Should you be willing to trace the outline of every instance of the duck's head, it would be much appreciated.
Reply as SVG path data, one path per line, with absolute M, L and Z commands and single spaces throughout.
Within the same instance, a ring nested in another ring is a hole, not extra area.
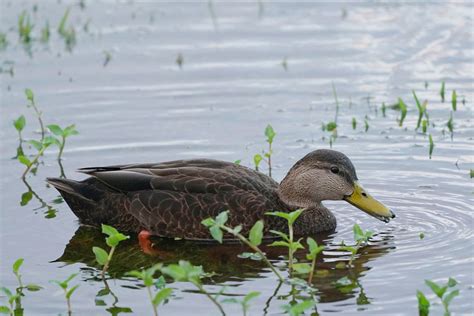
M 334 150 L 320 149 L 309 153 L 294 165 L 280 184 L 279 193 L 280 199 L 292 207 L 306 208 L 320 205 L 321 201 L 328 200 L 344 200 L 372 216 L 385 222 L 389 222 L 395 215 L 389 208 L 374 198 L 359 184 L 355 169 L 349 158 L 344 154 Z

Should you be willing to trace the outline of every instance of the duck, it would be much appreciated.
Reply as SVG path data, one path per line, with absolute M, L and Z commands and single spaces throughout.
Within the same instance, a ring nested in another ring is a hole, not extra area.
M 318 149 L 309 153 L 294 164 L 280 183 L 265 174 L 239 164 L 211 159 L 195 159 L 153 163 L 146 163 L 82 168 L 77 171 L 90 176 L 82 181 L 60 178 L 47 178 L 47 182 L 57 189 L 82 225 L 99 227 L 103 224 L 110 225 L 123 232 L 143 234 L 157 237 L 203 241 L 213 240 L 208 229 L 200 223 L 207 218 L 214 218 L 223 211 L 228 211 L 227 225 L 233 227 L 241 225 L 241 233 L 246 235 L 257 220 L 264 220 L 264 237 L 271 237 L 271 230 L 287 231 L 287 221 L 275 216 L 265 216 L 268 211 L 290 212 L 300 209 L 304 210 L 294 224 L 294 235 L 299 236 L 308 236 L 336 230 L 337 218 L 322 202 L 328 200 L 344 200 L 366 213 L 386 223 L 396 216 L 389 208 L 369 194 L 359 183 L 354 165 L 346 155 L 338 151 L 327 149 Z M 229 234 L 225 239 L 235 238 Z

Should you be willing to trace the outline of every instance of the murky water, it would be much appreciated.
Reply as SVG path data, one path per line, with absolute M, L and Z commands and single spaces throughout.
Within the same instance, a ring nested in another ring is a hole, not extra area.
M 37 13 L 31 13 L 36 37 L 48 19 L 52 33 L 49 44 L 33 43 L 30 58 L 16 38 L 17 17 L 23 9 L 33 12 L 34 1 L 1 1 L 1 29 L 8 34 L 9 47 L 0 52 L 1 104 L 1 284 L 14 289 L 17 283 L 9 268 L 16 258 L 24 257 L 23 281 L 41 284 L 46 289 L 26 295 L 22 301 L 26 316 L 65 313 L 66 303 L 49 280 L 61 279 L 78 270 L 80 287 L 71 299 L 76 315 L 113 315 L 113 306 L 128 307 L 137 315 L 151 314 L 145 291 L 136 280 L 122 276 L 127 271 L 156 263 L 185 259 L 217 273 L 205 286 L 212 293 L 226 285 L 225 296 L 243 295 L 253 290 L 263 293 L 252 303 L 251 315 L 282 314 L 281 306 L 289 302 L 289 285 L 279 286 L 273 274 L 260 263 L 235 257 L 244 248 L 230 245 L 197 245 L 186 242 L 157 241 L 161 252 L 153 257 L 142 253 L 135 238 L 120 246 L 111 268 L 111 286 L 119 300 L 115 304 L 111 296 L 103 297 L 106 307 L 94 301 L 102 287 L 90 247 L 104 244 L 102 235 L 93 230 L 78 227 L 76 219 L 54 190 L 45 186 L 44 177 L 60 175 L 55 149 L 47 151 L 35 177 L 28 175 L 26 184 L 19 179 L 24 167 L 14 160 L 18 139 L 11 122 L 22 113 L 28 118 L 24 138 L 37 138 L 37 122 L 26 104 L 23 89 L 31 88 L 48 124 L 76 124 L 80 134 L 68 140 L 63 161 L 64 172 L 70 178 L 83 178 L 73 170 L 83 166 L 162 161 L 184 158 L 205 157 L 233 161 L 241 158 L 244 165 L 252 165 L 252 157 L 266 146 L 262 130 L 270 122 L 277 132 L 274 151 L 275 179 L 280 180 L 295 161 L 313 149 L 329 147 L 329 132 L 322 131 L 321 124 L 334 120 L 335 104 L 331 86 L 334 82 L 340 103 L 338 137 L 332 147 L 347 154 L 355 164 L 362 183 L 378 198 L 397 211 L 397 219 L 386 225 L 342 202 L 327 203 L 338 217 L 338 230 L 331 235 L 318 238 L 328 246 L 318 265 L 325 271 L 315 280 L 319 314 L 413 315 L 417 313 L 416 290 L 420 289 L 436 302 L 423 280 L 446 281 L 449 276 L 459 280 L 460 295 L 453 300 L 451 309 L 458 315 L 473 314 L 473 187 L 469 175 L 472 162 L 473 39 L 472 4 L 321 4 L 267 3 L 225 4 L 220 2 L 196 4 L 144 3 L 107 1 L 88 3 L 83 10 L 75 2 L 37 1 Z M 217 312 L 205 296 L 195 292 L 189 283 L 173 283 L 176 298 L 161 308 L 163 315 L 210 314 Z M 336 264 L 348 257 L 336 249 L 341 240 L 351 241 L 354 222 L 377 233 L 370 245 L 363 249 L 352 270 L 336 269 Z M 435 147 L 432 159 L 428 159 L 428 136 L 414 131 L 418 113 L 410 90 L 415 89 L 421 101 L 427 99 Z M 70 23 L 76 27 L 77 43 L 69 53 L 55 31 L 66 7 L 71 6 Z M 410 109 L 402 129 L 397 124 L 398 111 L 388 110 L 384 118 L 379 107 L 382 103 L 393 104 L 401 96 Z M 454 114 L 455 134 L 451 140 L 446 124 L 450 116 L 452 89 L 458 92 L 458 109 Z M 439 91 L 442 81 L 446 80 L 447 102 L 440 102 Z M 31 202 L 20 206 L 22 193 L 34 190 Z M 268 248 L 269 255 L 282 267 L 281 253 Z M 238 305 L 225 304 L 228 315 L 240 314 Z M 334 282 L 347 275 L 351 283 L 342 288 Z M 431 306 L 435 314 L 442 314 L 441 304 Z M 4 72 L 13 61 L 14 75 Z M 105 50 L 112 58 L 104 68 Z M 353 117 L 359 122 L 355 131 L 350 124 Z M 183 60 L 181 69 L 175 61 L 180 53 Z M 370 124 L 364 132 L 364 119 Z

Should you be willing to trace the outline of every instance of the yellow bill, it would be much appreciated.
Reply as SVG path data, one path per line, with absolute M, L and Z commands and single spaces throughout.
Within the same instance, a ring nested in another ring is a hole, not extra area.
M 345 197 L 345 200 L 356 207 L 374 217 L 387 223 L 396 216 L 390 209 L 367 193 L 361 185 L 356 181 L 354 184 L 354 190 L 352 194 Z

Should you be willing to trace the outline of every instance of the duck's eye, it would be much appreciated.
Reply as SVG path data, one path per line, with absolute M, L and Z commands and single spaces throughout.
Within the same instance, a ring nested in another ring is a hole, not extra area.
M 337 174 L 339 173 L 339 168 L 335 166 L 332 166 L 330 170 L 331 170 L 332 173 Z

